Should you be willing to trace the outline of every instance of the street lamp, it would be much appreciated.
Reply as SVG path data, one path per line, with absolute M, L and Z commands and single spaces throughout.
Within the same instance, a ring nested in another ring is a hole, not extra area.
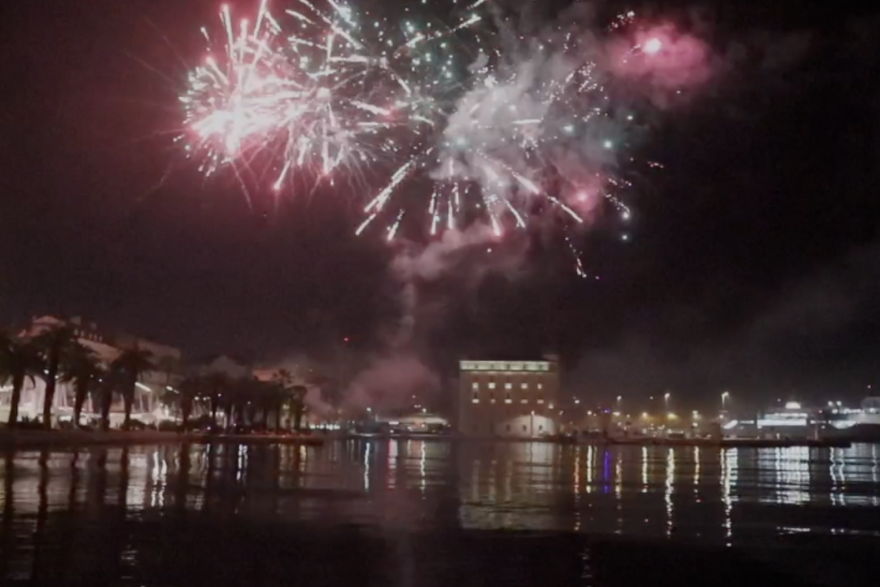
M 620 411 L 621 409 L 622 400 L 622 396 L 620 395 L 618 395 L 616 399 L 617 405 L 617 410 Z
M 726 410 L 726 407 L 727 401 L 730 395 L 729 391 L 724 391 L 721 395 L 722 407 L 722 411 Z
M 665 411 L 668 412 L 669 410 L 669 400 L 671 396 L 672 395 L 668 392 L 667 391 L 664 395 L 664 401 Z

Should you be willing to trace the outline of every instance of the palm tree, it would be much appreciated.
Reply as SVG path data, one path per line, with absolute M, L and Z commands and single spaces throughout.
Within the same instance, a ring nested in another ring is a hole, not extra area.
M 161 356 L 156 359 L 156 370 L 164 376 L 164 386 L 171 386 L 175 374 L 178 370 L 179 366 L 178 360 L 173 357 L 165 355 L 166 356 Z
M 229 431 L 235 424 L 243 422 L 246 412 L 250 406 L 254 406 L 260 399 L 259 395 L 261 391 L 260 382 L 256 381 L 250 377 L 243 377 L 231 382 L 225 391 L 222 402 L 222 408 L 226 417 L 226 427 Z
M 55 326 L 40 333 L 33 338 L 33 343 L 39 351 L 43 364 L 43 368 L 39 375 L 45 380 L 45 390 L 43 410 L 43 427 L 50 430 L 52 426 L 52 410 L 60 369 L 66 357 L 78 343 L 73 328 L 66 326 Z
M 166 387 L 166 391 L 163 395 L 162 400 L 166 405 L 173 406 L 179 411 L 181 419 L 181 426 L 184 431 L 187 429 L 188 422 L 192 414 L 196 399 L 200 398 L 205 388 L 205 378 L 197 376 L 192 376 L 185 379 L 175 388 Z
M 212 430 L 215 430 L 217 425 L 217 413 L 223 402 L 231 387 L 231 382 L 228 376 L 220 372 L 212 372 L 207 375 L 204 380 L 206 394 L 210 401 L 211 416 L 212 422 Z
M 24 383 L 29 378 L 34 382 L 34 374 L 39 372 L 40 361 L 36 348 L 27 341 L 21 341 L 6 333 L 0 333 L 0 383 L 11 382 L 12 390 L 8 423 L 9 428 L 14 428 L 17 422 L 19 406 Z
M 246 377 L 239 380 L 236 385 L 237 391 L 236 396 L 239 412 L 238 411 L 239 420 L 245 421 L 251 425 L 255 425 L 258 419 L 257 414 L 262 412 L 262 420 L 265 424 L 267 405 L 265 401 L 265 383 L 254 378 Z
M 138 381 L 144 374 L 155 371 L 156 367 L 152 360 L 153 354 L 148 350 L 136 348 L 126 349 L 114 360 L 113 364 L 120 377 L 120 390 L 124 404 L 124 417 L 123 428 L 127 430 L 130 426 L 131 412 Z
M 302 419 L 305 411 L 305 397 L 307 393 L 307 388 L 303 385 L 295 385 L 290 390 L 294 416 L 294 430 L 299 433 L 301 430 Z
M 119 386 L 122 379 L 122 375 L 117 364 L 111 364 L 109 368 L 105 369 L 100 369 L 98 377 L 97 394 L 99 401 L 101 430 L 106 432 L 109 428 L 110 420 L 110 412 L 114 394 Z
M 286 369 L 281 369 L 273 374 L 272 381 L 275 387 L 274 393 L 271 394 L 274 401 L 272 406 L 276 414 L 276 423 L 275 430 L 276 434 L 280 432 L 282 412 L 286 404 L 292 403 L 295 409 L 297 403 L 298 393 L 295 386 L 293 385 L 294 377 L 292 373 Z
M 94 352 L 90 349 L 81 345 L 77 345 L 72 350 L 67 359 L 62 378 L 64 382 L 73 384 L 74 390 L 74 410 L 73 421 L 75 426 L 79 426 L 80 418 L 83 406 L 88 396 L 98 390 L 98 381 L 102 374 L 101 366 Z
M 289 406 L 290 402 L 293 398 L 292 393 L 290 388 L 285 387 L 278 385 L 273 385 L 270 396 L 276 416 L 275 427 L 275 435 L 279 434 L 282 426 L 282 415 Z M 289 420 L 287 427 L 289 430 Z

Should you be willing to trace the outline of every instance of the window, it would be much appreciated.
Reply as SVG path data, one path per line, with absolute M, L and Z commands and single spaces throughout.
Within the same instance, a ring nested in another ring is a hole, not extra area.
M 508 382 L 508 383 L 505 384 L 505 389 L 509 390 L 512 389 L 512 384 Z
M 479 389 L 479 385 L 478 382 L 473 382 L 472 385 L 472 389 L 476 390 Z
M 526 432 L 527 431 L 527 427 L 528 426 L 524 425 L 522 427 L 523 432 Z
M 528 389 L 528 384 L 526 383 L 522 383 L 521 385 L 521 389 L 525 390 Z
M 488 388 L 491 389 L 495 389 L 495 383 L 493 382 L 489 382 L 488 384 Z
M 508 390 L 505 395 L 505 400 L 508 402 L 512 401 L 511 400 L 511 394 Z
M 537 387 L 539 390 L 543 389 L 543 387 L 542 383 L 538 383 L 537 386 Z

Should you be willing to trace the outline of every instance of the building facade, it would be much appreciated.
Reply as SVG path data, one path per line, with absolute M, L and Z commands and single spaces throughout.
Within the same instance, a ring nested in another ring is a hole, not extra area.
M 80 317 L 65 319 L 52 316 L 35 317 L 20 335 L 25 338 L 34 337 L 45 331 L 56 327 L 65 326 L 73 330 L 78 342 L 93 351 L 97 360 L 105 366 L 110 364 L 126 349 L 140 348 L 150 351 L 157 370 L 143 375 L 136 385 L 132 417 L 148 423 L 167 417 L 167 410 L 161 405 L 160 398 L 165 387 L 176 385 L 182 354 L 179 349 L 122 333 L 112 333 L 99 329 L 95 323 L 83 321 Z M 32 419 L 41 417 L 45 392 L 45 381 L 39 377 L 26 380 L 19 406 L 19 418 Z M 53 402 L 53 418 L 62 420 L 70 418 L 73 414 L 74 392 L 72 384 L 59 380 Z M 11 387 L 7 386 L 0 387 L 0 420 L 5 421 L 8 416 Z M 117 397 L 111 407 L 111 425 L 117 425 L 123 421 L 123 404 Z M 90 397 L 83 407 L 83 419 L 97 418 L 98 409 Z
M 558 361 L 555 356 L 547 356 L 543 361 L 460 361 L 457 429 L 459 433 L 469 436 L 539 437 L 557 433 L 559 411 L 559 376 Z

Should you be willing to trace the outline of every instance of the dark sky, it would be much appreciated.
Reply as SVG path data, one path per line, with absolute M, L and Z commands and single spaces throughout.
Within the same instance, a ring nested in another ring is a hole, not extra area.
M 808 13 L 799 3 L 773 10 L 701 8 L 700 27 L 717 53 L 718 76 L 690 105 L 662 114 L 639 154 L 666 166 L 639 179 L 633 242 L 621 243 L 613 227 L 601 221 L 585 241 L 587 266 L 604 277 L 601 282 L 578 280 L 557 245 L 531 246 L 516 274 L 492 272 L 476 280 L 469 268 L 422 287 L 418 344 L 428 359 L 446 368 L 457 355 L 534 354 L 553 348 L 563 353 L 570 387 L 608 396 L 672 388 L 683 395 L 714 397 L 727 386 L 755 399 L 796 394 L 858 398 L 876 377 L 880 360 L 880 207 L 878 203 L 880 19 L 844 12 L 839 3 Z M 257 193 L 253 210 L 232 181 L 205 182 L 178 157 L 171 143 L 185 61 L 200 53 L 199 25 L 213 23 L 218 3 L 212 0 L 91 0 L 87 2 L 33 0 L 4 8 L 0 62 L 4 87 L 0 97 L 0 316 L 4 321 L 44 312 L 87 316 L 101 323 L 181 346 L 193 356 L 224 349 L 257 356 L 352 336 L 364 346 L 373 344 L 394 317 L 398 294 L 387 267 L 394 252 L 374 238 L 354 238 L 350 205 L 332 198 L 299 199 L 277 207 Z M 657 14 L 695 14 L 689 5 L 651 5 Z

